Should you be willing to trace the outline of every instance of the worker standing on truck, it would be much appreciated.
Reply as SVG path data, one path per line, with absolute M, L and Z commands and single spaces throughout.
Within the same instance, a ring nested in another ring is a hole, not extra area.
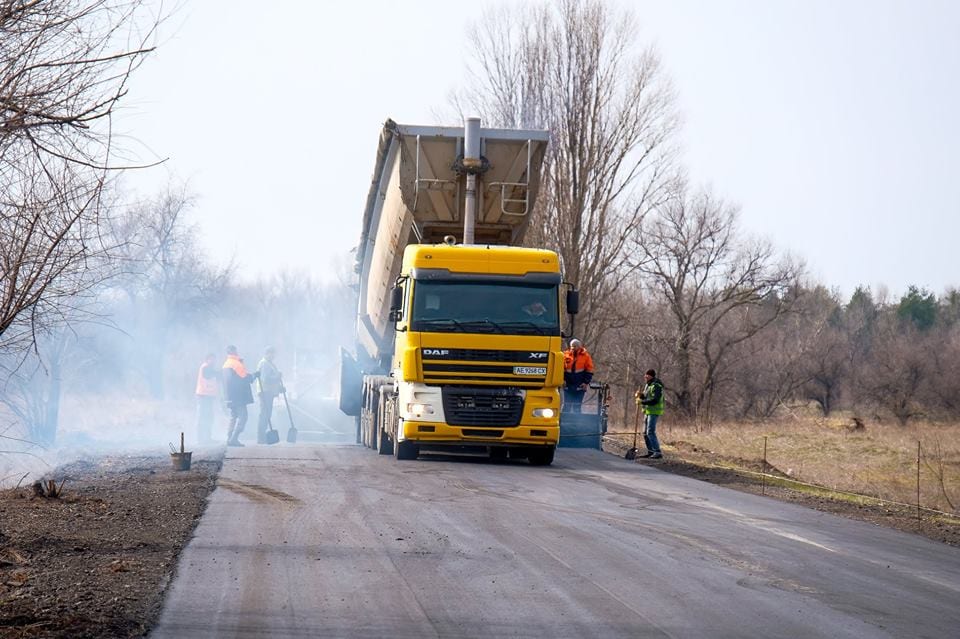
M 251 385 L 258 375 L 247 372 L 243 359 L 239 357 L 237 347 L 233 345 L 229 345 L 226 350 L 227 358 L 222 367 L 223 396 L 231 415 L 228 428 L 227 441 L 227 446 L 244 446 L 239 440 L 239 435 L 243 431 L 248 418 L 247 405 L 252 404 L 253 400 Z
M 521 311 L 529 318 L 536 318 L 538 319 L 544 317 L 547 309 L 540 301 L 535 301 L 521 307 Z
M 565 410 L 574 413 L 580 413 L 582 401 L 592 379 L 594 371 L 594 364 L 591 356 L 583 346 L 581 341 L 577 339 L 572 339 L 569 348 L 564 353 Z
M 257 427 L 257 444 L 266 444 L 266 432 L 271 420 L 274 401 L 279 394 L 283 391 L 282 376 L 274 361 L 276 351 L 274 347 L 270 346 L 265 349 L 263 357 L 258 364 L 257 369 L 258 378 L 257 387 L 260 405 L 260 409 Z
M 197 400 L 197 443 L 209 443 L 212 439 L 212 425 L 214 420 L 215 406 L 219 383 L 220 373 L 215 366 L 215 357 L 214 353 L 208 353 L 202 362 L 198 371 L 195 392 Z
M 642 389 L 638 389 L 635 394 L 637 404 L 642 407 L 644 414 L 644 441 L 648 452 L 640 457 L 655 459 L 663 458 L 656 432 L 657 423 L 664 410 L 663 384 L 657 376 L 654 369 L 648 369 L 644 375 L 645 385 Z

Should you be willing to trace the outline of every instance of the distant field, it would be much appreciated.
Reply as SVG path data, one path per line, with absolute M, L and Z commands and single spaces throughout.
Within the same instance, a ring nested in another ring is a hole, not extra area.
M 960 514 L 960 424 L 938 424 L 919 423 L 903 428 L 894 425 L 867 423 L 863 430 L 852 430 L 844 420 L 800 420 L 759 423 L 727 423 L 698 428 L 680 424 L 672 424 L 667 415 L 659 430 L 665 453 L 691 461 L 756 471 L 762 470 L 764 438 L 767 437 L 767 471 L 781 473 L 794 479 L 838 490 L 867 495 L 908 504 L 916 504 L 917 464 L 917 441 L 921 448 L 920 479 L 920 500 L 923 507 Z M 632 441 L 632 436 L 621 437 L 622 441 Z

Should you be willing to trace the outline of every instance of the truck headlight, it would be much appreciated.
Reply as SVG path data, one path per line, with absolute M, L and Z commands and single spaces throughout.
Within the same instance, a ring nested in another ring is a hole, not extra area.
M 426 414 L 431 415 L 435 413 L 433 407 L 427 404 L 419 403 L 407 403 L 407 412 L 411 414 L 415 417 L 419 417 Z
M 532 411 L 533 416 L 535 417 L 548 419 L 554 417 L 556 413 L 554 409 L 550 408 L 537 408 Z

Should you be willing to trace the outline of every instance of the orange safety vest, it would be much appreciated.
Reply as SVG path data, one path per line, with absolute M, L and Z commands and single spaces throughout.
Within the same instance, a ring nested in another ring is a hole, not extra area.
M 591 356 L 585 349 L 581 347 L 578 353 L 571 348 L 564 352 L 564 366 L 565 372 L 572 373 L 584 372 L 594 373 L 594 364 Z
M 216 378 L 206 378 L 203 374 L 207 366 L 212 366 L 212 364 L 203 363 L 200 367 L 198 373 L 195 394 L 199 396 L 216 396 L 218 392 L 218 384 Z
M 231 368 L 239 378 L 243 379 L 243 378 L 247 377 L 247 371 L 241 358 L 236 355 L 228 355 L 226 360 L 223 365 L 223 369 Z

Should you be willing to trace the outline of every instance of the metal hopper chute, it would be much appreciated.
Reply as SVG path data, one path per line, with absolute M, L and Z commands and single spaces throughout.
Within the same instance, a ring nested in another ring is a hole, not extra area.
M 356 267 L 359 278 L 358 357 L 372 364 L 382 364 L 392 349 L 388 320 L 390 292 L 401 268 L 404 247 L 414 243 L 439 243 L 451 235 L 459 242 L 478 244 L 519 245 L 523 239 L 540 185 L 541 169 L 548 138 L 547 131 L 481 128 L 479 120 L 471 117 L 463 128 L 403 125 L 387 120 L 381 133 L 374 173 L 366 204 Z

